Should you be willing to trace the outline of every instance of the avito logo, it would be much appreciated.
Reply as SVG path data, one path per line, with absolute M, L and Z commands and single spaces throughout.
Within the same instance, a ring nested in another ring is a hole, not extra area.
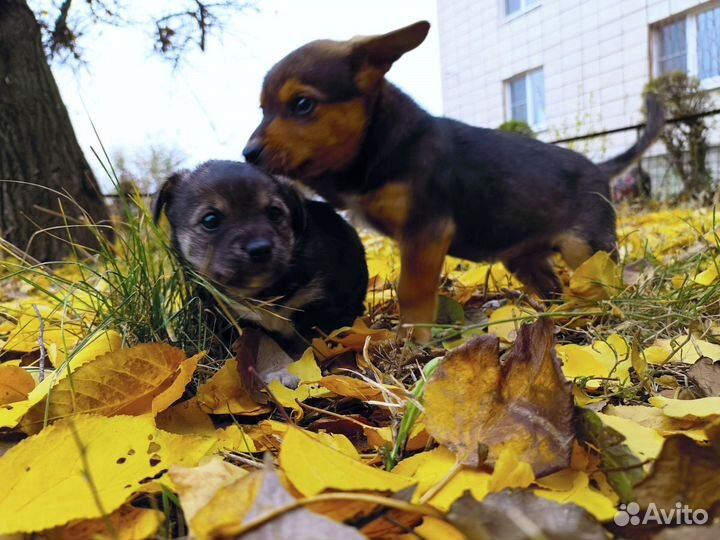
M 663 508 L 658 508 L 655 503 L 650 503 L 643 514 L 638 503 L 633 502 L 626 505 L 622 503 L 614 518 L 614 523 L 619 526 L 647 524 L 670 525 L 703 525 L 707 523 L 709 518 L 708 511 L 701 509 L 694 510 L 687 505 L 684 505 L 680 502 L 676 503 L 674 508 L 667 510 Z

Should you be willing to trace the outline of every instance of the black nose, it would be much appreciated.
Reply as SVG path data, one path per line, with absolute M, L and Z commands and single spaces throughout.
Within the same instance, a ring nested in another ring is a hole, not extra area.
M 261 143 L 254 141 L 250 141 L 244 149 L 243 151 L 243 155 L 247 163 L 256 164 L 259 160 L 260 156 L 263 150 L 263 147 Z
M 250 240 L 245 244 L 244 249 L 254 262 L 267 262 L 270 258 L 272 251 L 272 245 L 270 241 L 264 238 L 259 237 Z

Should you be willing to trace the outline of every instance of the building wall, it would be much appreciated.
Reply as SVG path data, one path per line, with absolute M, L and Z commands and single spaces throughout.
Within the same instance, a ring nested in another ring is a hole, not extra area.
M 517 74 L 540 67 L 544 69 L 546 128 L 538 134 L 542 140 L 553 140 L 626 126 L 641 122 L 642 91 L 651 74 L 651 25 L 692 8 L 718 5 L 720 1 L 692 0 L 542 0 L 540 4 L 517 16 L 505 17 L 504 0 L 438 0 L 438 10 L 444 111 L 446 115 L 480 126 L 496 127 L 508 118 L 505 81 Z M 633 131 L 576 143 L 572 146 L 595 159 L 607 157 L 628 147 L 638 137 Z M 720 128 L 714 130 L 714 144 L 720 144 Z M 664 151 L 659 143 L 649 152 L 655 155 Z

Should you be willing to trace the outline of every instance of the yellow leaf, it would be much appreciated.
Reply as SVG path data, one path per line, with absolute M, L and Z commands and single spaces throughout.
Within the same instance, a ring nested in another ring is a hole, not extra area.
M 488 488 L 492 492 L 497 492 L 507 488 L 524 488 L 532 484 L 535 478 L 532 468 L 528 463 L 523 462 L 513 448 L 505 447 L 501 452 L 495 464 Z
M 179 497 L 184 516 L 187 522 L 191 524 L 191 532 L 202 538 L 207 531 L 197 531 L 192 526 L 195 515 L 209 504 L 212 499 L 221 488 L 229 485 L 248 474 L 246 471 L 219 458 L 215 457 L 200 466 L 190 468 L 179 466 L 171 466 L 168 474 Z
M 25 400 L 35 386 L 35 381 L 32 376 L 26 370 L 19 367 L 13 366 L 0 365 L 0 405 Z
M 174 405 L 158 414 L 156 418 L 156 426 L 160 429 L 173 433 L 180 434 L 192 434 L 213 437 L 216 433 L 216 429 L 209 415 L 200 409 L 197 399 L 198 398 L 194 397 L 190 399 Z
M 171 384 L 164 390 L 152 399 L 151 408 L 151 413 L 155 415 L 166 409 L 182 396 L 187 385 L 191 381 L 199 360 L 205 356 L 206 352 L 202 352 L 181 362 L 178 368 L 177 376 L 173 379 Z
M 322 377 L 320 368 L 315 360 L 314 354 L 311 348 L 308 348 L 299 360 L 289 365 L 287 369 L 291 373 L 295 375 L 300 379 L 300 383 L 296 389 L 291 389 L 284 386 L 277 380 L 272 381 L 267 387 L 277 401 L 285 407 L 293 409 L 293 415 L 297 418 L 301 418 L 304 412 L 297 402 L 302 402 L 310 398 L 329 396 L 331 392 L 325 388 L 320 387 L 318 383 Z
M 672 418 L 693 420 L 698 419 L 713 420 L 720 417 L 720 397 L 709 397 L 691 400 L 686 400 L 672 399 L 660 396 L 655 396 L 648 399 L 652 405 L 661 409 L 664 415 Z
M 715 360 L 720 358 L 720 346 L 692 336 L 688 341 L 688 336 L 679 336 L 672 339 L 657 339 L 654 344 L 643 351 L 643 353 L 648 363 L 660 364 L 668 361 L 683 362 L 689 364 L 694 364 L 700 357 L 705 356 Z
M 543 488 L 534 490 L 536 495 L 564 504 L 573 503 L 583 507 L 601 521 L 608 521 L 612 519 L 616 512 L 615 504 L 607 497 L 589 486 L 589 476 L 583 471 L 578 471 L 566 469 L 537 480 L 536 484 Z
M 643 460 L 653 459 L 658 456 L 662 447 L 664 440 L 663 436 L 654 429 L 642 425 L 632 420 L 616 416 L 601 413 L 597 413 L 604 424 L 617 431 L 622 434 L 625 438 L 624 442 L 634 454 Z
M 647 428 L 652 428 L 665 437 L 676 434 L 681 434 L 698 441 L 703 442 L 707 441 L 707 436 L 704 429 L 700 426 L 694 427 L 698 424 L 698 420 L 679 419 L 671 418 L 663 414 L 662 410 L 654 407 L 646 406 L 613 406 L 611 405 L 605 408 L 605 414 L 627 419 L 631 420 Z
M 232 451 L 240 453 L 255 453 L 259 451 L 254 441 L 244 429 L 240 426 L 234 424 L 222 429 L 216 430 L 216 437 L 218 441 L 218 447 L 227 451 Z
M 362 401 L 379 400 L 383 400 L 383 392 L 378 386 L 374 386 L 363 380 L 353 377 L 341 375 L 331 375 L 323 377 L 319 382 L 319 385 L 340 396 L 358 399 Z M 399 387 L 389 387 L 389 390 L 399 391 Z
M 429 517 L 423 517 L 423 523 L 414 529 L 414 533 L 420 538 L 426 540 L 466 540 L 467 537 L 450 524 L 440 519 Z
M 116 331 L 98 332 L 83 348 L 73 355 L 70 361 L 66 362 L 64 366 L 45 376 L 47 377 L 31 391 L 26 400 L 0 407 L 0 427 L 14 428 L 31 407 L 37 404 L 47 396 L 51 388 L 59 381 L 65 378 L 71 372 L 102 354 L 118 350 L 121 344 L 121 337 Z
M 110 418 L 90 415 L 80 415 L 57 423 L 22 441 L 0 458 L 0 478 L 12 478 L 12 482 L 0 483 L 0 505 L 3 515 L 0 525 L 0 534 L 37 531 L 61 525 L 76 519 L 90 519 L 115 510 L 152 478 L 158 477 L 173 464 L 193 465 L 213 448 L 214 439 L 170 434 L 154 428 L 152 417 L 115 416 Z M 85 470 L 90 474 L 91 484 L 86 479 Z
M 570 279 L 569 290 L 572 295 L 579 298 L 591 300 L 597 300 L 606 299 L 617 294 L 621 285 L 621 274 L 617 265 L 606 252 L 599 251 L 580 265 L 574 272 Z
M 707 286 L 711 285 L 717 281 L 719 275 L 718 270 L 720 263 L 720 257 L 716 257 L 709 265 L 707 269 L 697 274 L 692 280 L 696 283 L 703 286 Z
M 197 399 L 201 409 L 209 414 L 225 414 L 258 415 L 270 411 L 269 407 L 259 404 L 252 400 L 249 392 L 243 388 L 241 379 L 237 369 L 237 362 L 234 358 L 226 361 L 219 371 L 198 388 Z
M 490 315 L 489 320 L 488 332 L 496 334 L 501 340 L 507 343 L 513 342 L 516 339 L 518 328 L 528 321 L 527 317 L 534 317 L 537 313 L 533 308 L 526 306 L 520 306 L 512 304 L 508 304 L 497 309 Z M 523 320 L 514 320 L 512 319 L 522 319 Z
M 285 434 L 279 456 L 280 464 L 288 479 L 299 492 L 307 496 L 321 493 L 327 489 L 356 490 L 398 491 L 410 485 L 411 479 L 366 465 L 359 461 L 323 444 L 300 429 L 292 427 Z
M 182 350 L 160 343 L 142 345 L 105 354 L 76 369 L 71 378 L 61 379 L 52 389 L 45 400 L 38 403 L 27 412 L 21 424 L 24 431 L 35 432 L 43 426 L 45 420 L 52 422 L 71 415 L 86 413 L 105 415 L 124 414 L 139 415 L 153 412 L 153 402 L 158 398 L 157 407 L 164 405 L 180 397 L 185 385 L 191 376 L 200 354 L 188 360 Z M 174 384 L 174 380 L 181 376 L 181 388 Z M 184 361 L 186 368 L 181 370 Z
M 98 540 L 103 539 L 124 540 L 135 540 L 141 538 L 152 538 L 165 520 L 165 516 L 161 511 L 124 505 L 106 517 L 80 521 L 73 524 L 55 528 L 41 534 L 51 540 Z M 113 529 L 107 528 L 108 522 Z
M 569 344 L 557 346 L 557 352 L 563 363 L 562 368 L 563 372 L 568 379 L 584 378 L 591 377 L 585 383 L 586 387 L 592 389 L 599 388 L 606 379 L 610 378 L 615 379 L 622 383 L 628 380 L 630 376 L 629 371 L 631 364 L 629 353 L 629 347 L 624 339 L 618 335 L 611 335 L 604 341 L 596 340 L 590 345 L 583 345 Z
M 482 500 L 489 492 L 489 484 L 491 476 L 486 472 L 464 467 L 457 472 L 438 493 L 430 499 L 429 504 L 446 512 L 454 502 L 463 495 L 466 491 L 470 491 L 476 500 Z
M 441 446 L 434 449 L 416 454 L 400 461 L 392 471 L 395 474 L 406 477 L 410 477 L 417 485 L 413 498 L 414 502 L 418 500 L 432 487 L 442 482 L 456 465 L 457 460 L 455 456 L 448 448 Z M 483 473 L 489 478 L 489 474 Z

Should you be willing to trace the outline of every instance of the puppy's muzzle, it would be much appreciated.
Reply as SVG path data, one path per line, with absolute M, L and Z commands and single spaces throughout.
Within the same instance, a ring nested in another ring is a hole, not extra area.
M 260 141 L 256 140 L 250 140 L 246 146 L 243 151 L 243 155 L 247 163 L 253 164 L 257 164 L 260 160 L 264 147 Z
M 256 237 L 249 240 L 243 247 L 243 249 L 254 263 L 264 263 L 269 261 L 272 255 L 272 251 L 273 247 L 271 242 L 267 238 L 261 237 Z

